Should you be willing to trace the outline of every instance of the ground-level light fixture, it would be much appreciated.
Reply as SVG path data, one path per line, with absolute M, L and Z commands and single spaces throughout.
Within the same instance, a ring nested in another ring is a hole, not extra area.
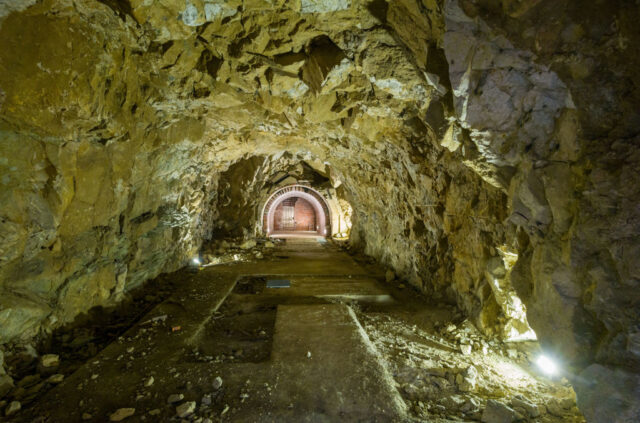
M 195 266 L 200 266 L 201 264 L 201 260 L 197 257 L 196 257 L 192 259 L 192 264 Z
M 553 376 L 559 373 L 559 368 L 556 362 L 546 355 L 542 354 L 537 358 L 536 363 L 539 369 L 545 374 L 549 376 Z

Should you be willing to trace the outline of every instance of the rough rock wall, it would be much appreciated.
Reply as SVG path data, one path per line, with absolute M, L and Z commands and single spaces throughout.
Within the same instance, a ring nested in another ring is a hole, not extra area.
M 633 2 L 574 2 L 460 1 L 447 3 L 445 44 L 458 121 L 468 132 L 493 174 L 513 174 L 508 182 L 510 221 L 526 232 L 518 246 L 519 259 L 511 275 L 514 285 L 528 309 L 528 319 L 548 349 L 556 351 L 572 370 L 581 409 L 589 421 L 634 421 L 640 419 L 640 407 L 636 401 L 640 392 L 638 335 L 639 271 L 638 248 L 640 181 L 639 167 L 640 91 L 636 74 L 639 59 L 639 35 L 633 24 L 640 16 L 640 12 Z
M 331 181 L 341 181 L 344 195 L 354 208 L 353 241 L 426 292 L 456 301 L 486 332 L 509 337 L 527 330 L 513 287 L 526 304 L 528 318 L 542 341 L 557 350 L 599 385 L 578 387 L 584 413 L 598 421 L 588 399 L 618 380 L 628 384 L 616 394 L 627 407 L 638 384 L 637 284 L 638 280 L 638 146 L 637 34 L 632 31 L 638 13 L 631 2 L 617 1 L 585 6 L 579 1 L 402 0 L 392 1 L 179 0 L 79 2 L 45 0 L 28 9 L 10 7 L 0 27 L 1 223 L 2 342 L 59 324 L 89 306 L 114 302 L 123 291 L 162 271 L 178 268 L 213 230 L 235 231 L 244 220 L 229 211 L 255 207 L 254 195 L 279 167 L 282 154 L 325 167 Z M 244 186 L 228 178 L 237 171 Z
M 210 228 L 210 198 L 217 181 L 198 157 L 207 154 L 202 146 L 193 142 L 202 138 L 203 125 L 189 116 L 158 113 L 148 103 L 164 100 L 162 81 L 154 81 L 152 65 L 139 55 L 149 44 L 134 26 L 125 24 L 107 7 L 41 3 L 22 13 L 7 16 L 0 29 L 0 141 L 0 221 L 2 237 L 0 251 L 0 343 L 18 338 L 27 339 L 39 332 L 69 321 L 92 306 L 112 304 L 127 290 L 164 271 L 174 270 L 193 251 Z

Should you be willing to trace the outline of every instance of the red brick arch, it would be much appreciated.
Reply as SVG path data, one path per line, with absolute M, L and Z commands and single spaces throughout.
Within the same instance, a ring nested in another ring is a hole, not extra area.
M 274 229 L 274 213 L 276 209 L 284 200 L 295 197 L 304 199 L 312 205 L 316 213 L 317 231 L 319 235 L 326 236 L 331 233 L 330 224 L 330 210 L 325 200 L 321 194 L 312 188 L 304 185 L 295 184 L 283 187 L 273 193 L 264 204 L 262 213 L 263 231 L 266 235 L 270 235 Z

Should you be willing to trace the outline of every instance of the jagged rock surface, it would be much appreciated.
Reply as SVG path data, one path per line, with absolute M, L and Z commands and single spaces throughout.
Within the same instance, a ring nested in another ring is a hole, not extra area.
M 637 387 L 639 266 L 640 179 L 638 59 L 637 6 L 620 1 L 588 5 L 575 1 L 404 0 L 380 1 L 189 0 L 80 2 L 45 0 L 41 2 L 6 2 L 0 11 L 0 343 L 29 339 L 64 323 L 93 306 L 113 304 L 145 280 L 183 266 L 206 239 L 238 226 L 229 210 L 255 207 L 253 200 L 272 176 L 297 160 L 322 165 L 324 174 L 354 208 L 352 241 L 423 291 L 454 301 L 487 333 L 507 337 L 528 330 L 519 300 L 526 305 L 528 320 L 544 343 L 603 384 L 578 386 L 578 400 L 587 417 L 595 419 L 593 392 L 603 385 L 614 390 L 616 379 Z M 264 175 L 248 172 L 243 189 L 230 189 L 234 165 L 250 163 Z M 640 414 L 632 392 L 619 392 L 627 416 Z

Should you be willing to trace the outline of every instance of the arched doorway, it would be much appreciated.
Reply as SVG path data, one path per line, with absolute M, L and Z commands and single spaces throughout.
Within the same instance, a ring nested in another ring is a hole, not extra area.
M 313 207 L 308 201 L 303 198 L 297 197 L 292 197 L 281 202 L 274 211 L 274 219 L 273 228 L 275 232 L 285 231 L 308 232 L 317 232 L 317 218 L 316 213 Z
M 272 194 L 266 202 L 263 208 L 263 232 L 268 236 L 275 236 L 293 233 L 317 236 L 326 236 L 331 233 L 329 208 L 324 199 L 318 192 L 309 187 L 302 185 L 291 185 L 280 189 Z

